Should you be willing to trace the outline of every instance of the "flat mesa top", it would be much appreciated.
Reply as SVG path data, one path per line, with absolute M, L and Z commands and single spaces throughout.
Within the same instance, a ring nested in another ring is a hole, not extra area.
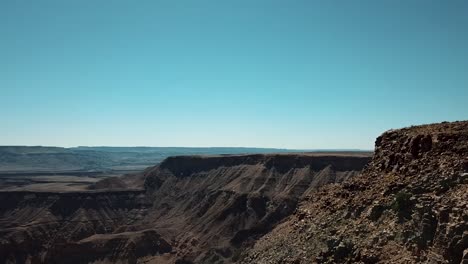
M 372 151 L 330 151 L 310 152 L 304 151 L 306 152 L 292 152 L 270 153 L 262 153 L 254 154 L 250 153 L 242 154 L 221 154 L 209 155 L 205 154 L 195 155 L 183 155 L 177 157 L 196 157 L 203 158 L 224 157 L 231 157 L 254 156 L 266 156 L 264 157 L 273 156 L 301 156 L 324 157 L 328 156 L 349 157 L 372 157 L 373 153 Z

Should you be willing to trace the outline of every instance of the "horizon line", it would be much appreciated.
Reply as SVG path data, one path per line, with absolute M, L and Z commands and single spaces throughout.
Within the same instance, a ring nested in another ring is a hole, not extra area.
M 301 151 L 306 152 L 329 151 L 373 151 L 373 149 L 346 148 L 310 148 L 306 149 L 294 148 L 288 148 L 266 147 L 249 147 L 241 146 L 243 147 L 225 146 L 142 146 L 135 145 L 137 146 L 122 146 L 98 145 L 92 146 L 88 145 L 88 146 L 83 145 L 73 146 L 66 147 L 66 146 L 41 145 L 0 145 L 0 147 L 33 147 L 56 148 L 72 149 L 75 148 L 176 148 L 199 149 L 219 149 L 223 148 L 238 149 L 261 149 L 278 150 L 282 150 Z

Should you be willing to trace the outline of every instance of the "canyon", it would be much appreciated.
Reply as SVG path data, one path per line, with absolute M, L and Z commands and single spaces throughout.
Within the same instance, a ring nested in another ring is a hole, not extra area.
M 290 153 L 173 156 L 141 172 L 103 179 L 77 191 L 60 191 L 0 190 L 0 263 L 276 263 L 461 263 L 467 259 L 468 235 L 467 227 L 468 213 L 468 121 L 418 126 L 388 131 L 376 139 L 375 153 L 357 152 Z
M 2 202 L 0 223 L 2 236 L 0 247 L 0 259 L 7 263 L 64 263 L 113 262 L 117 260 L 125 262 L 141 261 L 159 263 L 205 262 L 234 261 L 244 248 L 252 244 L 256 238 L 267 232 L 280 221 L 293 213 L 299 200 L 317 187 L 330 183 L 340 182 L 356 175 L 371 160 L 368 153 L 311 153 L 307 154 L 259 154 L 237 155 L 187 156 L 169 157 L 158 165 L 138 174 L 108 178 L 94 184 L 87 191 L 73 192 L 50 192 L 6 191 L 0 192 Z

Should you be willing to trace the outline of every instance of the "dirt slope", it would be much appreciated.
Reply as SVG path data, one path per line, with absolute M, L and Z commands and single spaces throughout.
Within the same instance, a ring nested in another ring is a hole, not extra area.
M 468 121 L 420 126 L 389 131 L 377 138 L 374 159 L 363 173 L 341 184 L 329 185 L 312 192 L 308 198 L 301 202 L 297 211 L 285 221 L 255 243 L 254 247 L 241 256 L 241 263 L 457 263 L 468 263 Z

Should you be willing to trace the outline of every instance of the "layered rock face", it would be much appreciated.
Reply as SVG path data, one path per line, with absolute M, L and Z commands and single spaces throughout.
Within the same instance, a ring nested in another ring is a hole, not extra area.
M 251 245 L 258 237 L 267 232 L 283 219 L 293 213 L 299 200 L 311 193 L 318 187 L 328 183 L 335 183 L 354 177 L 370 160 L 370 156 L 362 153 L 345 154 L 329 153 L 325 154 L 287 154 L 171 157 L 155 167 L 147 169 L 143 174 L 116 179 L 108 179 L 96 184 L 89 192 L 50 193 L 44 192 L 0 192 L 1 205 L 0 210 L 0 262 L 5 263 L 218 263 L 236 261 L 246 247 Z M 132 190 L 124 190 L 127 185 Z
M 386 132 L 376 140 L 375 154 L 372 161 L 362 174 L 339 184 L 328 185 L 309 193 L 309 197 L 303 200 L 294 214 L 256 242 L 254 246 L 241 256 L 241 263 L 455 263 L 466 263 L 468 243 L 468 121 L 419 126 Z

